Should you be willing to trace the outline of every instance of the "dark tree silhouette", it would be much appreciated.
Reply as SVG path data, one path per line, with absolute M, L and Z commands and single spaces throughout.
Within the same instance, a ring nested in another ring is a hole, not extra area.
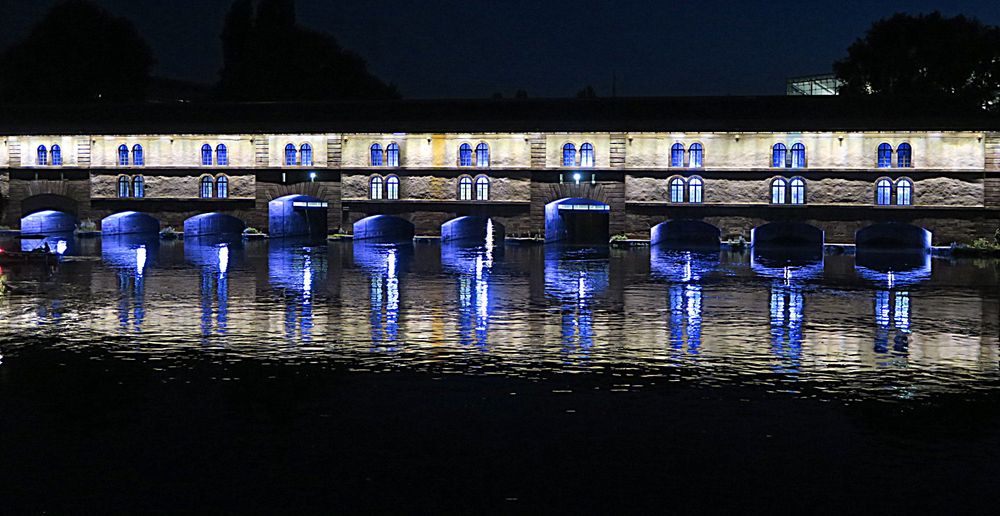
M 143 101 L 149 81 L 151 69 L 155 62 L 151 49 L 128 20 L 111 14 L 86 0 L 68 0 L 56 5 L 33 29 L 25 40 L 11 47 L 0 56 L 0 98 L 6 102 L 71 103 L 103 101 Z
M 255 7 L 253 0 L 237 0 L 228 12 L 222 36 L 224 62 L 217 88 L 219 97 L 226 100 L 247 101 L 357 99 L 395 98 L 399 96 L 394 86 L 387 85 L 368 71 L 365 61 L 357 55 L 342 48 L 332 36 L 304 28 L 295 23 L 294 0 L 261 0 Z
M 975 19 L 962 16 L 948 18 L 935 11 L 928 15 L 897 14 L 874 23 L 864 36 L 849 47 L 847 57 L 834 64 L 835 75 L 844 83 L 840 93 L 848 95 L 880 94 L 915 97 L 939 97 L 946 96 L 983 107 L 997 109 L 1000 98 L 1000 27 L 986 25 Z

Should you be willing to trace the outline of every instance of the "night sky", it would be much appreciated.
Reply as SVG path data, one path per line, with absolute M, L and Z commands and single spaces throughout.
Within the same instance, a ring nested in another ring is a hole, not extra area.
M 298 0 L 298 20 L 307 26 L 333 33 L 344 46 L 360 53 L 379 77 L 397 84 L 405 97 L 486 97 L 497 91 L 511 97 L 516 89 L 525 89 L 532 96 L 569 96 L 591 83 L 600 95 L 610 95 L 613 73 L 618 75 L 618 95 L 682 95 L 783 94 L 785 77 L 830 72 L 832 61 L 845 55 L 847 46 L 867 29 L 873 21 L 899 11 L 916 13 L 940 10 L 946 15 L 967 14 L 990 24 L 1000 24 L 1000 1 L 951 0 L 947 1 L 878 2 L 853 0 L 816 2 L 716 0 L 682 2 L 617 0 L 465 2 L 443 0 L 366 2 L 322 0 Z M 101 5 L 132 20 L 150 42 L 159 61 L 155 74 L 204 82 L 214 81 L 222 57 L 218 37 L 230 0 L 98 0 Z M 0 0 L 0 47 L 19 40 L 56 0 Z

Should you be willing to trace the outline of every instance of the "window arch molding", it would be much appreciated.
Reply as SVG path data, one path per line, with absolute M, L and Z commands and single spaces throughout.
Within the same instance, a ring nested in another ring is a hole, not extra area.
M 401 183 L 399 176 L 395 174 L 391 174 L 385 177 L 385 198 L 388 200 L 399 200 Z
M 474 179 L 469 175 L 461 175 L 458 180 L 457 189 L 457 198 L 461 201 L 470 201 L 474 199 Z
M 910 143 L 906 142 L 901 142 L 896 149 L 897 160 L 896 164 L 897 168 L 912 168 L 912 147 Z
M 369 165 L 373 167 L 379 167 L 383 166 L 384 160 L 384 151 L 382 146 L 379 142 L 375 142 L 369 145 Z
M 685 160 L 686 152 L 685 145 L 681 142 L 675 142 L 670 149 L 670 167 L 675 168 L 680 168 L 685 166 Z
M 297 148 L 293 143 L 287 143 L 284 149 L 284 157 L 283 162 L 285 166 L 295 166 L 297 163 L 297 157 L 298 153 Z
M 896 180 L 894 187 L 895 201 L 896 206 L 913 206 L 914 188 L 914 181 L 908 177 L 901 177 Z
M 893 164 L 893 148 L 891 144 L 887 142 L 881 142 L 876 149 L 876 168 L 890 168 Z
M 780 177 L 775 177 L 770 180 L 769 185 L 771 204 L 786 204 L 788 195 L 787 191 L 789 182 L 786 178 L 778 176 Z
M 137 198 L 144 198 L 144 187 L 145 185 L 144 180 L 144 176 L 140 174 L 132 177 L 132 197 Z
M 303 142 L 299 147 L 299 165 L 304 166 L 313 166 L 314 161 L 313 156 L 313 148 L 311 144 L 307 142 Z
M 879 178 L 875 181 L 875 204 L 878 206 L 888 206 L 893 204 L 894 188 L 894 183 L 891 178 L 883 176 Z
M 216 165 L 221 166 L 229 166 L 229 158 L 228 147 L 223 143 L 218 143 L 215 149 L 215 158 Z
M 382 176 L 377 174 L 369 177 L 369 200 L 382 200 L 384 195 L 384 191 L 383 189 L 385 181 Z
M 387 167 L 394 168 L 398 168 L 400 165 L 400 158 L 401 153 L 399 144 L 396 142 L 390 142 L 386 147 L 386 156 L 385 163 Z
M 791 178 L 788 182 L 789 194 L 788 199 L 788 203 L 794 205 L 802 205 L 806 204 L 806 196 L 807 192 L 805 179 L 797 176 Z
M 480 174 L 474 179 L 475 195 L 475 199 L 479 201 L 488 201 L 490 197 L 490 192 L 491 182 L 489 177 L 484 174 Z
M 687 182 L 683 176 L 676 175 L 669 178 L 667 183 L 668 187 L 668 198 L 671 203 L 681 203 L 685 202 L 685 198 L 687 187 Z
M 129 159 L 130 155 L 128 146 L 124 143 L 118 146 L 118 166 L 129 166 Z
M 596 155 L 595 146 L 589 142 L 585 142 L 580 145 L 579 155 L 580 153 L 579 166 L 582 168 L 594 168 L 596 161 Z
M 801 142 L 795 142 L 789 149 L 789 158 L 787 166 L 789 168 L 806 168 L 807 162 L 806 146 Z
M 215 188 L 213 175 L 203 174 L 199 179 L 199 198 L 205 199 L 214 197 L 214 192 Z
M 45 145 L 39 145 L 36 150 L 37 165 L 41 166 L 45 166 L 49 164 L 48 157 L 48 151 Z
M 473 150 L 472 145 L 468 142 L 464 142 L 460 144 L 458 154 L 458 167 L 473 167 Z
M 131 197 L 131 179 L 129 176 L 122 174 L 117 177 L 117 198 L 126 198 Z
M 572 142 L 566 141 L 561 147 L 562 153 L 560 162 L 562 167 L 575 167 L 577 162 L 577 150 L 576 145 Z
M 54 143 L 50 148 L 50 164 L 53 166 L 62 166 L 63 163 L 61 149 L 60 145 Z
M 201 166 L 211 166 L 213 163 L 213 155 L 212 146 L 208 143 L 204 143 L 201 148 Z
M 478 168 L 490 168 L 490 145 L 484 141 L 480 141 L 476 146 L 475 151 L 475 166 Z
M 704 197 L 704 180 L 701 176 L 692 176 L 688 179 L 687 198 L 687 203 L 702 204 Z
M 704 144 L 699 141 L 693 141 L 688 148 L 688 168 L 704 168 L 704 160 L 705 148 Z
M 144 147 L 140 144 L 134 144 L 132 148 L 132 166 L 144 166 L 145 162 Z
M 218 174 L 215 179 L 215 197 L 222 199 L 229 197 L 229 179 L 227 175 L 223 174 Z

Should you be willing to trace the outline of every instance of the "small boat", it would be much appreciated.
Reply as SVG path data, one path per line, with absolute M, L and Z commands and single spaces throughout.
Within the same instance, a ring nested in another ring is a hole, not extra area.
M 39 250 L 25 252 L 4 250 L 0 249 L 0 265 L 13 265 L 18 264 L 41 265 L 53 265 L 57 264 L 59 259 L 57 255 Z

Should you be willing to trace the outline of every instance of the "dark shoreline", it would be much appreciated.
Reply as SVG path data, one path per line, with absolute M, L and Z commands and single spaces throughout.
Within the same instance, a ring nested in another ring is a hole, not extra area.
M 606 374 L 560 375 L 542 380 L 401 371 L 389 373 L 350 372 L 300 364 L 225 363 L 186 357 L 182 367 L 162 369 L 170 361 L 21 349 L 0 364 L 0 442 L 6 507 L 13 512 L 414 512 L 609 511 L 618 509 L 699 512 L 711 509 L 733 512 L 871 512 L 876 510 L 961 513 L 991 506 L 1000 462 L 1000 406 L 993 391 L 935 395 L 905 403 L 822 401 L 747 385 L 706 389 L 688 381 L 649 383 L 625 393 L 612 388 L 639 380 Z

